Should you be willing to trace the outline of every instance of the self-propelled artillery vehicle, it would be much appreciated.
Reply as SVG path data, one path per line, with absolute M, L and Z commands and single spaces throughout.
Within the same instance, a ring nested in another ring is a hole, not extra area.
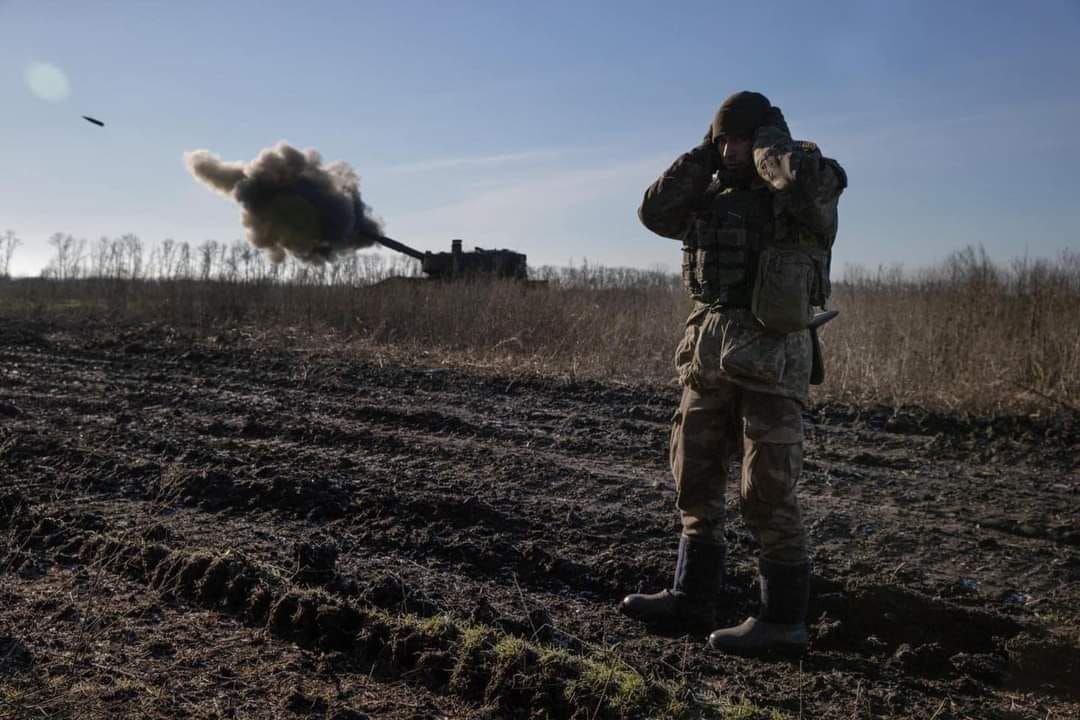
M 381 245 L 414 258 L 421 262 L 421 271 L 430 279 L 445 280 L 470 279 L 500 279 L 527 280 L 527 268 L 526 255 L 506 249 L 488 250 L 479 248 L 466 252 L 462 250 L 462 239 L 451 240 L 451 251 L 435 253 L 417 250 L 390 238 L 380 236 L 376 239 Z

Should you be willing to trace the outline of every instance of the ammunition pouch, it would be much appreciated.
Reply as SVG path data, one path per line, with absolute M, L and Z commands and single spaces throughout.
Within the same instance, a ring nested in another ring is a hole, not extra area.
M 694 222 L 684 240 L 682 267 L 682 275 L 685 286 L 695 300 L 708 304 L 748 306 L 753 244 L 746 228 L 717 228 L 700 219 Z
M 824 306 L 829 293 L 829 252 L 799 245 L 779 245 L 763 249 L 759 256 L 750 306 L 754 317 L 768 330 L 780 335 L 807 329 L 811 315 L 811 306 Z

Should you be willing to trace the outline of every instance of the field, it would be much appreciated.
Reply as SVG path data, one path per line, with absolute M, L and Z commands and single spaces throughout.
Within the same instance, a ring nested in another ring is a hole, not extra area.
M 0 718 L 697 718 L 1074 718 L 1080 711 L 1080 433 L 1076 426 L 1080 365 L 1080 261 L 999 269 L 970 253 L 915 280 L 878 272 L 837 286 L 841 318 L 825 330 L 830 376 L 805 414 L 808 463 L 800 485 L 814 556 L 810 653 L 800 661 L 734 659 L 706 653 L 702 638 L 637 625 L 615 611 L 622 594 L 670 583 L 678 530 L 666 460 L 668 423 L 678 398 L 669 358 L 687 302 L 666 277 L 592 270 L 551 275 L 548 287 L 397 282 L 364 289 L 331 282 L 115 277 L 0 282 Z M 725 621 L 738 621 L 756 609 L 755 549 L 731 497 Z
M 616 717 L 1075 717 L 1080 708 L 1080 566 L 1075 423 L 1066 415 L 984 418 L 823 402 L 807 414 L 810 462 L 801 487 L 815 551 L 812 652 L 801 662 L 731 659 L 704 653 L 700 638 L 646 630 L 614 611 L 622 593 L 668 582 L 677 531 L 665 458 L 667 424 L 678 395 L 675 387 L 455 366 L 392 355 L 314 334 L 268 340 L 239 332 L 208 336 L 156 324 L 127 326 L 10 320 L 0 326 L 0 462 L 1 466 L 0 717 L 326 717 L 331 718 Z M 737 519 L 730 524 L 729 621 L 754 610 L 753 543 Z

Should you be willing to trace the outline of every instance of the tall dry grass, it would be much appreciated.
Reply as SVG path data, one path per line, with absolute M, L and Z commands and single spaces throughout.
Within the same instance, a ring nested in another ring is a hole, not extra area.
M 1063 253 L 1056 262 L 1020 259 L 1006 266 L 993 263 L 982 250 L 969 248 L 951 256 L 939 266 L 908 275 L 899 271 L 851 272 L 835 288 L 833 303 L 843 314 L 822 333 L 827 349 L 829 375 L 819 395 L 855 400 L 884 400 L 892 404 L 917 403 L 946 408 L 991 410 L 1028 408 L 1080 409 L 1080 253 Z
M 537 269 L 547 284 L 489 283 L 436 283 L 388 276 L 416 269 L 383 267 L 371 260 L 355 260 L 346 268 L 245 271 L 242 253 L 218 247 L 206 265 L 184 262 L 187 273 L 153 273 L 154 261 L 133 277 L 131 259 L 117 258 L 112 275 L 90 276 L 83 271 L 64 281 L 53 278 L 0 280 L 0 317 L 82 323 L 160 322 L 210 335 L 239 325 L 271 336 L 277 330 L 335 334 L 334 342 L 392 350 L 396 356 L 424 363 L 447 362 L 481 364 L 505 369 L 635 382 L 673 382 L 672 353 L 691 305 L 675 278 L 664 273 L 595 267 Z M 815 398 L 988 412 L 1073 409 L 1080 405 L 1080 253 L 1065 253 L 1055 262 L 1043 260 L 995 264 L 980 250 L 968 249 L 929 269 L 918 272 L 850 270 L 834 287 L 833 304 L 842 314 L 822 331 L 827 363 L 827 382 L 813 393 Z
M 457 361 L 542 372 L 565 373 L 580 377 L 664 379 L 671 375 L 671 351 L 689 306 L 678 289 L 660 287 L 587 288 L 521 284 L 509 281 L 485 283 L 437 283 L 409 278 L 363 287 L 184 280 L 170 281 L 89 279 L 63 282 L 39 279 L 0 280 L 0 318 L 68 324 L 118 325 L 135 322 L 165 323 L 203 335 L 217 335 L 225 328 L 243 327 L 272 336 L 277 330 L 335 332 L 341 342 L 351 341 L 415 354 L 423 363 L 451 354 Z

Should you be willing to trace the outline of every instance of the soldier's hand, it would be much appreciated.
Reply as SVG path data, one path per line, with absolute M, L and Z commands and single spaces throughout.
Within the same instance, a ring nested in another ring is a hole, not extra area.
M 771 106 L 763 123 L 761 128 L 770 127 L 779 129 L 784 133 L 790 136 L 790 131 L 782 112 L 777 106 Z
M 690 151 L 691 157 L 705 168 L 710 176 L 719 169 L 721 164 L 720 159 L 720 153 L 717 147 L 712 134 L 712 128 L 710 124 L 701 143 Z

